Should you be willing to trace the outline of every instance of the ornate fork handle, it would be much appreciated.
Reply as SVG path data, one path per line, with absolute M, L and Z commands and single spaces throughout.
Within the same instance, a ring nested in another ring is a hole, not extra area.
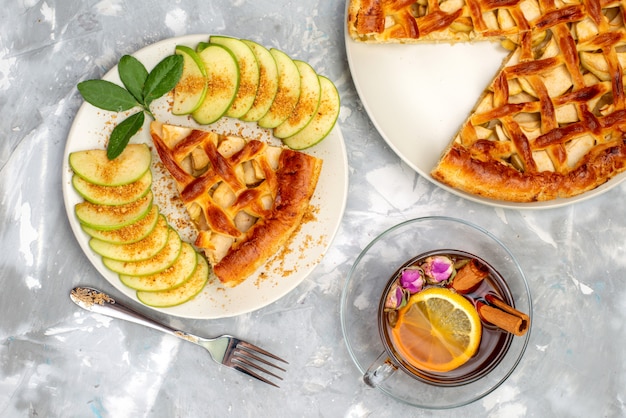
M 273 386 L 279 386 L 268 378 L 283 379 L 277 372 L 287 372 L 284 368 L 276 364 L 276 362 L 288 364 L 288 362 L 273 354 L 255 345 L 229 335 L 224 335 L 214 338 L 203 338 L 175 329 L 151 319 L 121 304 L 117 303 L 114 299 L 97 289 L 82 287 L 76 287 L 70 292 L 70 297 L 78 306 L 89 311 L 124 320 L 151 328 L 196 344 L 206 349 L 213 360 L 221 364 L 246 374 Z
M 84 287 L 78 287 L 73 289 L 70 295 L 71 300 L 82 308 L 91 312 L 102 314 L 113 318 L 120 319 L 151 328 L 197 344 L 199 339 L 198 337 L 179 330 L 175 329 L 151 319 L 125 306 L 118 303 L 112 298 L 106 294 L 96 289 Z

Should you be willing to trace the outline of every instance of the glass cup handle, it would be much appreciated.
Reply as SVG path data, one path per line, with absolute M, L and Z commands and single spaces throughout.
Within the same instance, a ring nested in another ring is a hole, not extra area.
M 363 376 L 363 380 L 368 386 L 372 387 L 376 387 L 393 374 L 397 370 L 397 366 L 394 365 L 389 358 L 387 353 L 384 350 L 379 356 L 372 364 L 367 371 Z

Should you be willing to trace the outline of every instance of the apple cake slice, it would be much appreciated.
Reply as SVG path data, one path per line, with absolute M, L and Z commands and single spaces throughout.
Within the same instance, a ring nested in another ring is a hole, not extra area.
M 216 275 L 225 286 L 232 287 L 241 283 L 280 249 L 299 226 L 308 208 L 317 184 L 322 164 L 321 160 L 305 153 L 270 145 L 257 140 L 248 140 L 239 136 L 223 135 L 211 132 L 152 122 L 150 129 L 152 138 L 161 160 L 175 181 L 183 202 L 198 231 L 195 245 L 204 251 Z

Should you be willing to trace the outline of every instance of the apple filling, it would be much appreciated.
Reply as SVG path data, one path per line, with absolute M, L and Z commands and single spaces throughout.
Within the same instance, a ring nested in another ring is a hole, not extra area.
M 275 254 L 297 228 L 307 210 L 321 170 L 321 160 L 306 154 L 286 148 L 272 146 L 257 140 L 248 140 L 235 135 L 221 135 L 213 132 L 190 129 L 152 122 L 151 133 L 157 151 L 163 163 L 175 181 L 183 202 L 198 231 L 195 245 L 204 251 L 217 277 L 226 285 L 230 287 L 237 285 Z
M 597 117 L 607 116 L 616 110 L 612 96 L 608 62 L 604 54 L 597 51 L 589 52 L 581 51 L 580 58 L 582 70 L 581 79 L 587 89 L 574 98 L 574 79 L 565 64 L 554 66 L 540 74 L 541 84 L 532 79 L 537 75 L 511 77 L 507 79 L 507 106 L 520 106 L 520 112 L 506 117 L 512 120 L 519 131 L 530 143 L 541 141 L 540 137 L 550 128 L 565 127 L 580 121 L 579 109 L 574 103 L 586 102 L 586 108 Z M 521 172 L 528 170 L 517 151 L 518 147 L 514 139 L 515 135 L 503 124 L 503 120 L 497 115 L 502 106 L 502 94 L 494 92 L 493 84 L 485 93 L 477 105 L 474 114 L 470 117 L 473 132 L 468 132 L 468 126 L 457 135 L 456 142 L 468 146 L 485 146 L 485 140 L 490 144 L 490 153 Z M 613 134 L 609 133 L 603 137 L 586 134 L 574 137 L 563 144 L 563 153 L 560 147 L 533 147 L 532 155 L 535 165 L 533 171 L 553 171 L 573 169 L 590 150 L 599 144 L 614 141 Z M 532 48 L 535 60 L 549 60 L 559 56 L 560 48 L 555 37 L 549 32 L 541 32 L 546 36 Z M 554 113 L 554 126 L 547 126 L 541 115 L 542 110 L 541 99 L 543 93 L 550 99 Z M 514 67 L 522 61 L 518 49 L 511 57 L 504 70 Z M 589 23 L 586 19 L 580 23 L 582 27 L 577 32 L 586 36 L 593 32 L 589 27 Z M 617 52 L 617 59 L 623 68 L 626 64 L 626 52 Z M 535 88 L 546 89 L 540 94 Z
M 200 202 L 192 201 L 187 206 L 188 213 L 200 232 L 197 243 L 201 247 L 205 249 L 210 262 L 214 264 L 220 262 L 231 247 L 242 239 L 259 218 L 271 210 L 274 200 L 273 192 L 270 183 L 273 177 L 272 173 L 278 169 L 279 159 L 282 149 L 262 144 L 263 151 L 256 154 L 249 159 L 243 158 L 238 164 L 222 169 L 233 176 L 228 182 L 222 179 L 213 182 L 207 193 L 211 207 L 230 216 L 235 229 L 211 227 L 217 223 L 206 218 L 215 210 L 204 211 Z M 181 168 L 193 178 L 201 178 L 211 169 L 215 170 L 219 161 L 240 159 L 237 154 L 246 152 L 245 148 L 248 143 L 244 138 L 232 135 L 220 135 L 207 131 L 205 141 L 194 144 L 192 139 L 187 146 L 185 142 L 191 133 L 191 129 L 162 124 L 160 134 L 168 147 L 176 149 L 177 146 L 186 149 L 185 154 L 178 162 Z M 217 152 L 212 159 L 206 151 L 214 148 Z M 255 203 L 245 202 L 254 195 Z M 245 192 L 248 190 L 254 190 L 253 194 Z M 209 173 L 208 176 L 219 177 Z M 213 147 L 207 147 L 208 142 Z M 269 181 L 265 183 L 269 176 Z
M 266 175 L 258 159 L 251 159 L 234 168 L 238 180 L 249 188 L 257 188 L 266 179 Z M 234 243 L 239 238 L 214 232 L 203 238 L 204 245 L 213 250 L 207 253 L 212 264 L 220 262 Z M 237 196 L 228 183 L 224 182 L 218 182 L 207 192 L 216 205 L 224 211 L 230 210 L 237 201 Z M 197 177 L 207 171 L 210 165 L 209 157 L 201 147 L 197 147 L 191 152 L 188 162 L 184 162 L 183 166 L 189 166 L 192 173 Z M 243 138 L 235 136 L 225 136 L 220 142 L 217 148 L 221 155 L 227 158 L 242 150 L 246 143 Z M 238 231 L 244 234 L 259 220 L 259 214 L 243 209 L 235 212 L 233 222 Z M 200 205 L 194 202 L 189 207 L 189 214 L 200 230 L 210 230 L 209 225 Z M 281 149 L 276 147 L 267 147 L 266 154 L 271 167 L 275 171 L 278 166 L 278 159 Z M 273 206 L 273 195 L 268 191 L 260 196 L 261 209 L 268 212 Z

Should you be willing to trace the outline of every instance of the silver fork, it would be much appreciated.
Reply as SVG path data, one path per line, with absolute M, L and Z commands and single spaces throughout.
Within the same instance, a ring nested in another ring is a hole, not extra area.
M 217 362 L 246 374 L 273 386 L 280 387 L 268 378 L 283 380 L 277 373 L 286 371 L 285 369 L 267 360 L 269 358 L 288 365 L 286 361 L 257 346 L 229 335 L 224 335 L 214 338 L 202 338 L 170 327 L 155 321 L 121 304 L 106 294 L 96 289 L 87 287 L 75 287 L 70 293 L 71 300 L 83 309 L 111 317 L 128 321 L 155 329 L 201 346 L 209 352 L 212 359 Z M 273 372 L 267 369 L 272 368 Z

